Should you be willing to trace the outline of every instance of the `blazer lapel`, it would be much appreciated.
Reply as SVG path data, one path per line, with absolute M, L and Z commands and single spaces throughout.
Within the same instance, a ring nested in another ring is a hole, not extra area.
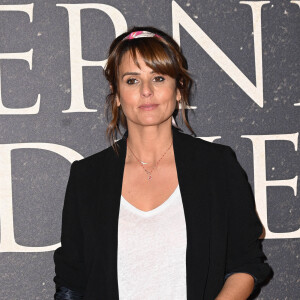
M 183 204 L 186 223 L 187 235 L 186 268 L 187 290 L 187 299 L 202 299 L 204 294 L 209 266 L 209 251 L 210 242 L 209 238 L 210 230 L 210 206 L 207 177 L 204 160 L 205 156 L 195 150 L 195 140 L 189 136 L 179 132 L 176 128 L 172 126 L 174 152 L 179 184 Z M 105 230 L 100 230 L 99 251 L 104 254 L 101 263 L 104 267 L 102 275 L 98 274 L 101 278 L 101 282 L 106 282 L 106 287 L 102 286 L 105 291 L 103 294 L 107 299 L 119 299 L 118 291 L 117 268 L 118 234 L 118 223 L 122 185 L 126 153 L 126 145 L 127 131 L 119 142 L 119 157 L 115 157 L 108 162 L 109 167 L 99 186 L 105 190 L 101 191 L 99 188 L 99 197 L 105 195 L 105 199 L 102 200 L 97 214 L 101 225 L 105 225 Z
M 187 235 L 186 268 L 187 286 L 187 299 L 203 299 L 207 279 L 209 264 L 210 238 L 210 200 L 208 179 L 207 172 L 207 168 L 205 160 L 205 154 L 196 146 L 194 138 L 179 132 L 176 128 L 172 127 L 174 152 L 180 189 L 181 193 L 185 216 Z
M 94 259 L 94 268 L 93 272 L 95 280 L 91 279 L 95 291 L 95 295 L 91 295 L 89 299 L 98 299 L 97 297 L 104 299 L 119 300 L 117 273 L 117 261 L 118 239 L 118 224 L 123 176 L 126 154 L 126 141 L 125 136 L 117 142 L 120 147 L 118 148 L 119 156 L 118 157 L 114 151 L 109 151 L 105 157 L 101 159 L 102 166 L 105 166 L 99 179 L 99 185 L 97 188 L 96 197 L 100 200 L 99 203 L 96 214 L 97 228 L 97 244 Z M 98 168 L 102 168 L 100 164 Z

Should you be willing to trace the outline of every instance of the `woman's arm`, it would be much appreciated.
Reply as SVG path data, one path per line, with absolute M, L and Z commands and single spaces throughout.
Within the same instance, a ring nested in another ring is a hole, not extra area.
M 228 204 L 228 221 L 227 252 L 225 284 L 218 298 L 227 296 L 223 299 L 247 299 L 253 291 L 254 286 L 260 285 L 269 275 L 271 270 L 268 264 L 264 263 L 265 256 L 261 248 L 261 244 L 259 238 L 263 230 L 263 227 L 256 212 L 253 191 L 248 181 L 248 177 L 246 173 L 239 163 L 235 153 L 229 146 L 224 157 L 227 165 L 227 183 L 228 191 L 226 200 Z M 230 298 L 229 294 L 233 294 L 232 298 Z M 233 295 L 240 295 L 236 297 Z
M 54 300 L 82 300 L 84 296 L 84 294 L 80 292 L 74 291 L 70 289 L 63 286 L 60 286 L 56 285 L 56 292 L 54 296 Z
M 221 291 L 215 300 L 246 300 L 251 294 L 253 290 L 254 286 L 254 279 L 251 275 L 244 273 L 236 273 L 230 276 L 229 276 L 224 285 Z
M 54 281 L 56 285 L 56 292 L 54 298 L 56 300 L 77 300 L 84 295 L 85 285 L 84 269 L 83 248 L 83 236 L 80 222 L 78 202 L 78 196 L 77 189 L 78 185 L 77 178 L 77 161 L 75 161 L 71 164 L 69 177 L 66 190 L 62 215 L 61 246 L 54 251 L 55 274 Z

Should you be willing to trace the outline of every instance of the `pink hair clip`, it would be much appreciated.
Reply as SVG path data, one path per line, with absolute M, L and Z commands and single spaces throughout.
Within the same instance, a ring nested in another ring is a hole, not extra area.
M 123 39 L 123 40 L 127 39 L 131 40 L 132 39 L 146 37 L 160 37 L 160 38 L 162 37 L 157 34 L 147 31 L 134 31 L 136 32 L 132 32 Z

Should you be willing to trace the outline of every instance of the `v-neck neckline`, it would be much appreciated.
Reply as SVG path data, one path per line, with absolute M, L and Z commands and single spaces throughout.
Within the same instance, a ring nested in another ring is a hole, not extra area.
M 211 299 L 211 295 L 215 281 L 211 276 L 215 273 L 210 270 L 211 243 L 216 241 L 211 241 L 211 213 L 213 201 L 210 199 L 216 195 L 211 189 L 211 182 L 212 178 L 208 175 L 211 161 L 207 160 L 206 157 L 209 153 L 206 146 L 206 142 L 201 144 L 198 139 L 194 139 L 190 136 L 181 132 L 172 126 L 173 138 L 173 144 L 179 187 L 184 210 L 187 234 L 187 249 L 186 253 L 187 275 L 187 299 Z M 94 247 L 104 255 L 102 256 L 95 256 L 99 261 L 101 271 L 95 282 L 99 292 L 99 288 L 105 294 L 110 295 L 109 299 L 119 300 L 118 291 L 117 268 L 118 230 L 118 226 L 124 169 L 126 154 L 126 138 L 129 132 L 125 132 L 122 139 L 117 142 L 119 150 L 117 155 L 111 148 L 102 154 L 99 164 L 99 170 L 104 162 L 105 172 L 100 172 L 99 177 L 99 186 L 95 191 L 94 197 L 97 197 L 103 201 L 94 201 L 97 203 L 96 212 L 96 219 L 102 226 L 97 223 L 95 225 L 99 242 Z M 100 288 L 98 284 L 100 281 L 109 282 L 109 285 L 102 284 Z M 208 295 L 204 295 L 206 290 L 209 285 Z
M 125 207 L 129 209 L 132 212 L 140 216 L 145 217 L 149 217 L 155 215 L 159 213 L 171 204 L 174 201 L 172 201 L 178 193 L 179 191 L 179 183 L 171 195 L 163 202 L 158 206 L 153 209 L 148 211 L 144 211 L 136 207 L 129 202 L 121 195 L 121 203 L 125 205 Z

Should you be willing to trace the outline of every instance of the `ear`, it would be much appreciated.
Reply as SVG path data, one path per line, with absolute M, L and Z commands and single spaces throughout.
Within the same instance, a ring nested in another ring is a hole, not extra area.
M 116 94 L 115 99 L 117 103 L 118 108 L 120 105 L 120 101 L 118 95 L 117 96 Z M 113 92 L 113 88 L 111 84 L 110 83 L 110 88 L 111 94 Z
M 118 94 L 117 96 L 116 94 L 115 98 L 118 108 L 121 104 L 119 98 Z
M 182 98 L 179 88 L 177 88 L 176 91 L 176 100 L 179 102 L 181 99 Z

